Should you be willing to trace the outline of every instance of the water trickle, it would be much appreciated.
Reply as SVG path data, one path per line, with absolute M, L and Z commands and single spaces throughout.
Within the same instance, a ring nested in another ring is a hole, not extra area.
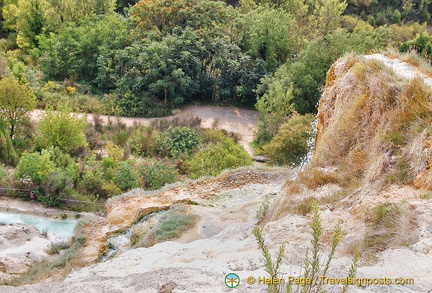
M 318 119 L 315 119 L 311 124 L 311 128 L 309 132 L 307 133 L 310 135 L 307 141 L 308 151 L 304 158 L 301 161 L 300 165 L 300 169 L 304 169 L 310 162 L 315 151 L 316 138 L 317 134 Z
M 108 239 L 109 245 L 108 250 L 99 258 L 99 262 L 104 262 L 111 258 L 115 257 L 115 256 L 120 249 L 129 244 L 130 244 L 130 240 L 132 233 L 133 228 L 138 224 L 142 223 L 153 217 L 166 211 L 167 210 L 161 210 L 159 211 L 152 212 L 146 215 L 139 220 L 129 228 L 119 233 L 114 234 Z

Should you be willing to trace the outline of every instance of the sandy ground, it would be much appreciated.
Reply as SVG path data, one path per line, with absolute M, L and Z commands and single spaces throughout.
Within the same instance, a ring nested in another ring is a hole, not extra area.
M 216 120 L 217 128 L 238 134 L 241 138 L 240 143 L 251 156 L 253 153 L 252 149 L 249 144 L 253 139 L 254 130 L 258 122 L 259 114 L 257 111 L 232 107 L 204 106 L 197 106 L 193 105 L 181 109 L 181 113 L 191 113 L 200 118 L 201 120 L 201 126 L 205 128 L 211 128 Z M 153 121 L 158 118 L 141 118 L 119 117 L 114 116 L 100 115 L 99 118 L 105 126 L 110 123 L 123 123 L 130 127 L 136 124 L 148 126 Z M 45 112 L 42 110 L 35 110 L 30 113 L 31 120 L 38 121 Z M 91 114 L 76 114 L 80 116 L 87 115 L 87 121 L 90 123 L 94 123 L 94 116 Z

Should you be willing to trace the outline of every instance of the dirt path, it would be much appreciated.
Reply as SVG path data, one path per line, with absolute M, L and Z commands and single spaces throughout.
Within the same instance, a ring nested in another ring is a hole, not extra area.
M 181 109 L 181 113 L 191 113 L 200 118 L 201 120 L 201 127 L 207 128 L 211 128 L 215 122 L 218 129 L 223 129 L 227 131 L 236 133 L 241 136 L 240 143 L 251 156 L 253 151 L 249 144 L 252 142 L 254 130 L 257 124 L 259 115 L 257 111 L 232 107 L 204 106 L 191 105 Z M 103 125 L 107 125 L 111 123 L 115 124 L 120 122 L 130 127 L 136 124 L 146 126 L 150 125 L 150 123 L 159 118 L 142 118 L 120 117 L 104 115 L 100 115 L 99 118 Z M 33 110 L 30 115 L 32 121 L 38 121 L 46 111 L 40 110 Z M 90 123 L 94 123 L 94 114 L 79 114 L 77 115 L 81 117 L 87 115 L 87 121 Z

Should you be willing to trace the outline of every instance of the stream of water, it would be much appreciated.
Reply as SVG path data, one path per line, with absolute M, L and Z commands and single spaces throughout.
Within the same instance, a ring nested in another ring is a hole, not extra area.
M 132 233 L 133 228 L 138 224 L 146 221 L 152 217 L 167 211 L 165 210 L 161 210 L 159 211 L 151 212 L 143 217 L 129 228 L 119 233 L 114 234 L 108 239 L 109 243 L 109 247 L 107 251 L 99 258 L 99 262 L 104 262 L 111 258 L 113 258 L 121 248 L 129 244 L 130 244 L 130 240 Z
M 66 220 L 54 219 L 43 217 L 11 212 L 0 211 L 0 224 L 16 224 L 16 223 L 33 225 L 37 228 L 40 233 L 48 232 L 54 234 L 58 238 L 70 238 L 73 236 L 75 227 L 77 223 L 77 220 Z

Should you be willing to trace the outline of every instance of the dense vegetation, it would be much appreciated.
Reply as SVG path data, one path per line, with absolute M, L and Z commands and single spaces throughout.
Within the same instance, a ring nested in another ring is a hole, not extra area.
M 226 2 L 207 0 L 146 0 L 132 1 L 96 0 L 89 1 L 67 0 L 1 0 L 0 33 L 0 172 L 2 187 L 29 186 L 37 189 L 41 199 L 52 206 L 60 204 L 58 199 L 71 198 L 96 201 L 135 187 L 158 188 L 183 176 L 197 177 L 218 174 L 222 169 L 248 164 L 249 158 L 230 136 L 211 130 L 198 129 L 194 123 L 184 123 L 168 128 L 165 124 L 128 129 L 120 123 L 103 127 L 96 118 L 93 126 L 75 116 L 68 115 L 70 111 L 103 114 L 152 117 L 170 114 L 172 109 L 194 101 L 255 107 L 261 112 L 261 118 L 255 140 L 257 152 L 268 152 L 274 163 L 285 164 L 298 163 L 298 157 L 304 155 L 310 116 L 300 116 L 315 112 L 327 70 L 334 61 L 347 52 L 361 53 L 392 47 L 402 51 L 416 50 L 428 58 L 431 54 L 432 42 L 429 33 L 432 5 L 423 0 L 378 1 L 304 0 L 279 1 L 247 0 Z M 27 113 L 36 107 L 49 110 L 37 125 L 30 124 Z

